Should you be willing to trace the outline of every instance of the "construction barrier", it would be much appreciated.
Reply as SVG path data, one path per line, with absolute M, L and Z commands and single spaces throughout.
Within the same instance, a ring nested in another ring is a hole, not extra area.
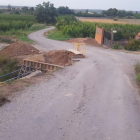
M 103 44 L 104 34 L 104 28 L 99 28 L 97 25 L 96 27 L 96 32 L 95 37 L 96 41 L 100 44 Z
M 86 55 L 86 45 L 83 43 L 73 43 L 73 49 L 78 51 L 82 53 L 85 57 Z

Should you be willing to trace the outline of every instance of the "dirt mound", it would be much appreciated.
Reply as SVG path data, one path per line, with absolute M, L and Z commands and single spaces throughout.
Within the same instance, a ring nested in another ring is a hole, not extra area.
M 71 39 L 66 42 L 75 43 L 83 43 L 87 45 L 98 46 L 102 46 L 102 45 L 98 43 L 95 39 L 91 38 L 74 38 L 76 39 Z
M 58 65 L 64 66 L 68 66 L 72 65 L 72 60 L 71 59 L 75 54 L 69 51 L 65 50 L 54 50 L 49 52 L 45 54 L 44 53 L 45 62 L 48 63 Z
M 37 54 L 39 54 L 39 50 L 38 50 L 30 45 L 29 45 L 25 43 L 17 42 L 15 43 L 14 43 L 8 46 L 4 49 L 1 51 L 0 50 L 0 55 L 5 55 L 10 57 L 14 57 L 18 56 L 27 55 L 34 54 L 32 55 Z

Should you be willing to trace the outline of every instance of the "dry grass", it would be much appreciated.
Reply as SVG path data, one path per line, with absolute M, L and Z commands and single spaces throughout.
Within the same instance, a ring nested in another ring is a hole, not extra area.
M 107 23 L 111 23 L 124 24 L 140 24 L 140 19 L 118 19 L 118 21 L 114 21 L 113 19 L 101 19 L 97 18 L 99 19 L 95 18 L 97 19 L 90 18 L 92 19 L 88 18 L 90 19 L 84 18 L 79 18 L 84 22 L 94 22 Z
M 119 21 L 124 23 L 131 24 L 140 24 L 140 19 L 119 19 Z
M 86 19 L 82 18 L 82 21 L 85 22 L 94 22 L 107 23 L 116 23 L 121 24 L 123 23 L 119 21 L 115 21 L 112 19 Z

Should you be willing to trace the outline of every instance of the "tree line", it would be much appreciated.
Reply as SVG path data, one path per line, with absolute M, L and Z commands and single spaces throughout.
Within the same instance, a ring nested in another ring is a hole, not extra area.
M 123 17 L 130 16 L 134 16 L 133 12 L 131 11 L 119 10 L 115 8 L 111 8 L 106 11 L 102 11 L 102 15 L 105 16 L 109 16 L 116 17 L 117 16 L 121 18 Z

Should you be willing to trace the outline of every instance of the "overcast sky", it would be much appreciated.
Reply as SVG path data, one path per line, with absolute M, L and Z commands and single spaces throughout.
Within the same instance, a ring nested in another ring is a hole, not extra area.
M 52 4 L 53 3 L 55 7 L 63 6 L 67 6 L 72 9 L 103 9 L 105 10 L 110 8 L 114 8 L 127 10 L 140 11 L 140 0 L 49 0 Z M 6 5 L 10 4 L 14 6 L 36 6 L 38 4 L 42 3 L 43 1 L 47 2 L 48 0 L 0 0 L 0 5 Z

